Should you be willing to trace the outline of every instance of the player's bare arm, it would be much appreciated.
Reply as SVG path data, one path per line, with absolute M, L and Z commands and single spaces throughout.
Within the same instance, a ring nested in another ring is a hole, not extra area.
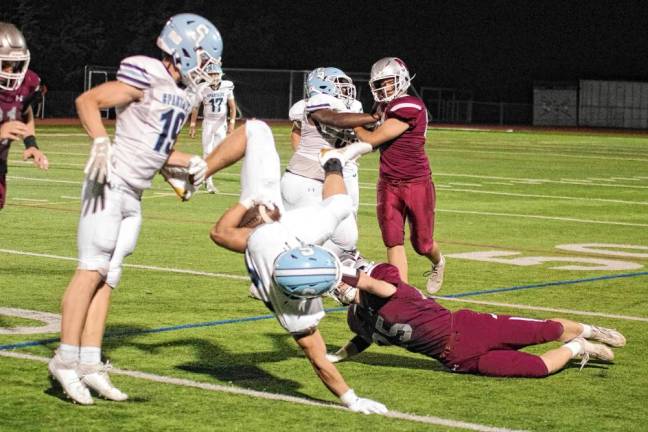
M 305 335 L 294 336 L 297 343 L 303 351 L 311 363 L 316 373 L 327 388 L 334 394 L 339 397 L 348 391 L 349 387 L 342 376 L 334 365 L 327 359 L 326 352 L 326 346 L 319 330 L 315 329 L 312 333 Z
M 227 131 L 227 135 L 231 134 L 234 130 L 236 125 L 236 120 L 237 106 L 234 97 L 230 97 L 232 98 L 228 98 L 227 105 L 228 103 L 228 116 Z
M 320 123 L 343 129 L 357 127 L 373 123 L 377 120 L 373 115 L 365 113 L 343 113 L 328 109 L 322 109 L 310 113 L 310 118 Z
M 93 88 L 80 95 L 76 100 L 76 109 L 81 122 L 89 136 L 93 139 L 99 137 L 108 136 L 107 132 L 102 122 L 101 117 L 100 109 L 122 106 L 141 99 L 145 95 L 141 90 L 119 81 L 111 81 Z
M 194 138 L 195 137 L 197 121 L 198 114 L 199 108 L 197 107 L 192 110 L 190 119 L 189 134 L 190 138 Z
M 359 140 L 370 144 L 375 147 L 392 140 L 400 136 L 409 128 L 408 124 L 397 119 L 393 118 L 389 118 L 375 130 L 370 131 L 362 127 L 355 127 L 354 131 Z
M 47 170 L 49 166 L 49 162 L 44 153 L 40 150 L 36 144 L 35 133 L 35 121 L 32 107 L 30 105 L 25 111 L 23 115 L 26 119 L 25 124 L 27 130 L 23 138 L 26 148 L 23 152 L 23 160 L 32 159 L 35 165 L 40 169 Z
M 235 252 L 244 253 L 247 246 L 247 241 L 254 228 L 240 228 L 238 227 L 244 215 L 248 209 L 243 205 L 239 203 L 231 207 L 223 214 L 212 228 L 210 232 L 210 238 L 218 245 Z
M 344 346 L 334 353 L 328 354 L 327 353 L 327 357 L 331 362 L 336 363 L 345 360 L 362 352 L 366 350 L 370 345 L 371 347 L 371 342 L 367 342 L 365 339 L 360 336 L 355 336 L 354 338 L 347 342 Z
M 0 125 L 0 140 L 8 139 L 13 141 L 14 140 L 21 139 L 28 134 L 28 128 L 26 124 L 20 121 L 14 121 L 8 121 Z

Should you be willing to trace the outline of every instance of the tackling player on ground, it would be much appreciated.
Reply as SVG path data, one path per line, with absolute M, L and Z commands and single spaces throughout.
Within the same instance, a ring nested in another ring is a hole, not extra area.
M 207 156 L 222 142 L 225 137 L 235 130 L 237 109 L 234 94 L 234 85 L 232 81 L 222 79 L 223 72 L 220 65 L 212 64 L 206 71 L 211 79 L 210 85 L 204 87 L 201 95 L 203 108 L 202 137 L 203 157 Z M 191 138 L 195 137 L 196 125 L 199 107 L 192 110 L 189 133 Z M 215 187 L 211 176 L 204 181 L 208 193 L 215 193 L 219 190 Z
M 93 142 L 91 153 L 85 169 L 86 174 L 82 195 L 82 206 L 77 238 L 79 257 L 78 267 L 65 292 L 62 303 L 61 343 L 49 365 L 49 372 L 62 386 L 66 394 L 80 404 L 93 404 L 89 387 L 105 398 L 118 401 L 127 399 L 127 395 L 112 385 L 107 373 L 110 365 L 101 363 L 101 347 L 112 290 L 120 281 L 123 259 L 132 253 L 136 244 L 142 220 L 140 202 L 143 190 L 148 189 L 155 174 L 165 165 L 181 167 L 191 174 L 196 185 L 204 179 L 206 167 L 203 158 L 175 151 L 173 147 L 177 136 L 195 104 L 195 95 L 199 85 L 209 79 L 205 71 L 208 65 L 221 62 L 222 42 L 220 34 L 211 22 L 194 14 L 181 14 L 169 18 L 156 43 L 164 55 L 162 60 L 141 56 L 128 57 L 121 62 L 116 81 L 107 82 L 84 93 L 77 98 L 76 105 L 80 120 Z M 118 107 L 114 143 L 110 140 L 101 120 L 100 109 Z
M 292 335 L 309 360 L 324 385 L 351 410 L 367 414 L 387 412 L 383 404 L 357 396 L 349 387 L 337 369 L 326 357 L 326 346 L 317 326 L 325 314 L 321 297 L 336 286 L 341 276 L 339 260 L 333 253 L 319 246 L 329 239 L 339 224 L 352 213 L 352 205 L 342 177 L 343 162 L 358 155 L 358 144 L 327 153 L 321 161 L 325 172 L 321 201 L 313 205 L 283 212 L 279 222 L 265 223 L 255 227 L 241 226 L 241 222 L 248 209 L 257 202 L 281 206 L 281 198 L 279 186 L 280 165 L 270 128 L 263 122 L 251 120 L 242 128 L 237 129 L 207 160 L 210 170 L 230 164 L 244 156 L 241 172 L 241 200 L 225 212 L 213 226 L 210 236 L 215 243 L 230 250 L 245 254 L 245 261 L 256 294 L 275 315 L 281 326 Z
M 35 136 L 35 124 L 32 104 L 37 98 L 40 82 L 40 78 L 32 71 L 28 69 L 30 58 L 30 53 L 23 35 L 12 23 L 0 22 L 0 210 L 4 207 L 7 192 L 6 181 L 8 152 L 12 141 L 22 139 L 25 147 L 23 154 L 23 160 L 32 159 L 35 165 L 41 169 L 47 170 L 49 165 L 47 158 L 38 147 Z
M 615 356 L 608 346 L 621 347 L 626 343 L 625 337 L 616 330 L 588 325 L 561 318 L 543 320 L 475 312 L 467 309 L 451 312 L 432 299 L 424 297 L 419 290 L 403 281 L 397 268 L 390 264 L 357 264 L 351 259 L 344 265 L 356 268 L 356 273 L 344 279 L 332 294 L 341 302 L 349 305 L 347 321 L 350 328 L 357 335 L 335 354 L 329 354 L 329 360 L 336 362 L 362 352 L 374 342 L 383 345 L 393 345 L 437 359 L 452 371 L 502 377 L 545 377 L 560 370 L 575 357 L 582 357 L 581 369 L 591 357 L 610 362 Z M 540 356 L 518 351 L 525 347 L 552 341 L 565 342 L 562 346 L 548 351 Z M 605 343 L 594 343 L 589 340 Z

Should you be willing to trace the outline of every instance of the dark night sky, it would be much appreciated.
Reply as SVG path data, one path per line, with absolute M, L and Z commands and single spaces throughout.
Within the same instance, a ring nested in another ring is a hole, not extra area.
M 415 86 L 453 87 L 472 90 L 477 100 L 530 102 L 533 81 L 566 81 L 584 79 L 648 80 L 648 4 L 638 1 L 522 1 L 500 0 L 464 1 L 355 1 L 351 0 L 303 1 L 179 1 L 161 0 L 151 7 L 151 2 L 139 0 L 125 2 L 65 0 L 47 3 L 31 0 L 1 5 L 0 19 L 16 23 L 26 35 L 33 57 L 32 66 L 47 82 L 50 88 L 78 90 L 82 87 L 82 69 L 85 64 L 115 65 L 125 56 L 138 53 L 157 55 L 154 41 L 167 17 L 178 12 L 194 12 L 210 18 L 221 31 L 225 45 L 223 60 L 225 67 L 249 67 L 307 69 L 322 65 L 334 65 L 349 71 L 367 72 L 374 60 L 387 55 L 400 56 L 417 75 Z

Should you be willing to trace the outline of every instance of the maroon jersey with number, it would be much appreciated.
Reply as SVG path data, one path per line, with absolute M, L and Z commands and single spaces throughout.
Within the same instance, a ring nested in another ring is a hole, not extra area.
M 384 345 L 395 345 L 403 347 L 410 351 L 437 358 L 443 351 L 446 346 L 451 329 L 451 312 L 432 299 L 425 298 L 417 289 L 401 281 L 398 269 L 390 264 L 380 264 L 371 271 L 371 277 L 391 283 L 397 288 L 396 292 L 387 299 L 378 297 L 365 292 L 361 292 L 361 303 L 350 307 L 348 313 L 348 323 L 352 331 L 361 336 L 368 342 L 374 342 Z
M 406 181 L 430 177 L 431 173 L 428 159 L 425 150 L 427 123 L 427 110 L 421 99 L 410 95 L 404 95 L 389 102 L 384 108 L 383 119 L 394 118 L 409 125 L 409 129 L 392 141 L 387 142 L 380 147 L 380 177 L 388 180 Z
M 40 79 L 37 74 L 30 70 L 28 70 L 20 87 L 13 91 L 8 91 L 0 90 L 0 125 L 8 121 L 16 120 L 23 121 L 25 113 L 35 97 L 40 85 Z M 0 141 L 0 174 L 6 173 L 6 164 L 10 142 L 10 140 L 6 139 Z

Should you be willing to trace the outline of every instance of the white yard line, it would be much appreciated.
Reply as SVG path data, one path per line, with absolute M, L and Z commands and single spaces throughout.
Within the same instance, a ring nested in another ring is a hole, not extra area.
M 228 386 L 168 376 L 154 374 L 138 371 L 113 368 L 109 373 L 163 384 L 199 389 L 214 392 L 224 393 L 282 402 L 339 410 L 346 410 L 348 409 L 338 404 L 321 402 L 310 399 L 276 393 L 255 390 L 233 386 Z M 395 411 L 390 411 L 382 416 L 401 420 L 483 432 L 523 432 L 511 429 L 495 427 L 476 423 L 472 423 L 433 416 L 427 416 L 417 415 Z M 10 351 L 0 351 L 0 355 L 11 358 L 47 363 L 50 359 L 45 357 Z
M 555 308 L 517 304 L 497 302 L 475 300 L 463 298 L 454 298 L 439 296 L 431 296 L 434 298 L 443 301 L 463 302 L 464 303 L 484 305 L 526 310 L 534 310 L 576 315 L 591 316 L 632 321 L 648 322 L 648 318 L 614 314 L 586 311 L 575 310 L 571 309 Z
M 512 217 L 536 219 L 548 220 L 565 221 L 569 222 L 604 225 L 626 226 L 639 227 L 648 227 L 648 223 L 636 223 L 612 221 L 603 221 L 583 219 L 564 217 L 554 217 L 538 215 L 517 214 L 511 213 L 484 212 L 476 211 L 453 210 L 443 209 L 438 209 L 435 211 L 442 212 L 464 214 L 471 214 L 483 216 L 493 216 Z
M 41 202 L 43 202 L 47 203 L 49 201 L 46 199 L 41 199 L 23 198 L 11 198 L 12 200 L 21 201 Z
M 162 267 L 136 264 L 122 264 L 125 267 L 156 271 L 204 276 L 240 280 L 250 280 L 247 276 L 222 273 L 215 273 L 184 269 Z M 68 257 L 55 255 L 30 252 L 6 249 L 0 249 L 0 253 L 4 253 L 14 255 L 18 255 L 54 259 L 72 261 L 77 261 L 77 259 L 73 257 Z
M 440 296 L 434 296 L 432 297 L 450 301 L 507 307 L 521 309 L 536 310 L 565 313 L 580 315 L 586 315 L 625 320 L 648 322 L 648 318 L 586 311 L 553 308 L 525 305 L 474 300 L 462 298 L 448 298 Z M 234 275 L 230 274 L 205 272 L 187 269 L 167 268 L 154 266 L 134 264 L 123 264 L 127 267 L 156 271 L 202 276 L 240 280 L 250 280 L 247 276 Z M 38 253 L 5 249 L 0 249 L 0 253 L 62 260 L 71 261 L 77 261 L 77 258 Z

